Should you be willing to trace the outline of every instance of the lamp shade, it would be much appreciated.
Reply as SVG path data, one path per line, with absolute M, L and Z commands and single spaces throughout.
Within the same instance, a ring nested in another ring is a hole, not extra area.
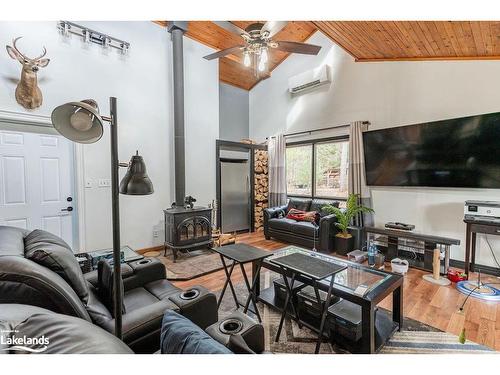
M 121 194 L 132 195 L 148 195 L 154 193 L 153 185 L 151 181 L 146 172 L 146 166 L 142 157 L 137 152 L 136 155 L 132 156 L 131 160 L 129 164 L 128 169 L 123 179 L 121 180 L 119 190 Z
M 103 136 L 103 126 L 97 103 L 92 98 L 78 102 L 70 102 L 57 107 L 53 111 L 51 116 L 52 124 L 57 131 L 66 138 L 78 143 L 90 144 L 98 141 Z

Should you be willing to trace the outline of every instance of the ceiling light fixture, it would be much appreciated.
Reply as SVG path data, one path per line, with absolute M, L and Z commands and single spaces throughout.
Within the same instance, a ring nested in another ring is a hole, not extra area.
M 258 68 L 259 72 L 261 72 L 265 71 L 266 67 L 266 64 L 263 58 L 261 57 L 263 56 L 260 56 Z
M 267 47 L 266 49 L 265 47 L 261 49 L 261 60 L 265 63 L 269 62 L 268 61 L 268 52 Z
M 130 43 L 113 37 L 80 25 L 67 21 L 58 21 L 58 27 L 62 34 L 68 37 L 73 34 L 83 37 L 84 42 L 89 43 L 95 43 L 100 45 L 105 48 L 109 48 L 110 47 L 118 49 L 122 54 L 126 54 L 130 48 Z
M 248 51 L 245 51 L 244 54 L 244 61 L 243 61 L 245 66 L 248 67 L 250 67 L 251 63 L 250 54 Z
M 270 21 L 263 23 L 257 22 L 249 24 L 244 30 L 233 23 L 228 21 L 213 21 L 214 24 L 232 33 L 237 35 L 243 39 L 242 43 L 210 54 L 203 58 L 210 60 L 221 58 L 228 55 L 235 55 L 239 57 L 243 54 L 243 63 L 246 68 L 252 67 L 256 78 L 261 78 L 260 73 L 269 71 L 268 63 L 270 58 L 269 54 L 274 50 L 280 51 L 286 53 L 295 53 L 313 55 L 317 55 L 322 47 L 320 46 L 292 41 L 283 41 L 274 39 L 287 24 L 287 21 Z

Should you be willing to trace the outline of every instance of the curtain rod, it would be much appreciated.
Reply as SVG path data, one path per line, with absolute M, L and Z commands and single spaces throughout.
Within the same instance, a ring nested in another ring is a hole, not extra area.
M 284 138 L 285 137 L 295 136 L 305 134 L 310 134 L 314 132 L 324 131 L 341 128 L 350 126 L 350 124 L 343 124 L 345 125 L 340 125 L 328 127 L 324 128 L 298 132 L 292 133 L 284 134 Z M 370 125 L 370 121 L 362 121 L 362 124 L 366 125 Z M 266 137 L 266 141 L 270 138 L 275 138 L 275 136 L 270 136 L 272 137 Z

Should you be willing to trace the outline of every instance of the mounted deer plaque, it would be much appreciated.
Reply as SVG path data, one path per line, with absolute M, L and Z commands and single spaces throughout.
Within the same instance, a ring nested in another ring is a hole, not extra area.
M 15 43 L 22 37 L 19 37 L 13 40 L 13 46 L 6 46 L 7 51 L 11 58 L 18 60 L 22 65 L 21 77 L 15 92 L 16 101 L 25 108 L 30 109 L 34 109 L 40 107 L 43 101 L 42 93 L 37 82 L 37 73 L 40 67 L 46 67 L 51 60 L 44 57 L 47 51 L 43 46 L 43 53 L 39 56 L 35 58 L 29 58 L 20 52 Z

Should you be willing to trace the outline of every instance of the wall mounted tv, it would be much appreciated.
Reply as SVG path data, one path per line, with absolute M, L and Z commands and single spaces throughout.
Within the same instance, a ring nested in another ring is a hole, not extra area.
M 390 128 L 365 132 L 363 135 L 367 186 L 414 186 L 470 188 L 500 188 L 500 112 L 480 115 Z

